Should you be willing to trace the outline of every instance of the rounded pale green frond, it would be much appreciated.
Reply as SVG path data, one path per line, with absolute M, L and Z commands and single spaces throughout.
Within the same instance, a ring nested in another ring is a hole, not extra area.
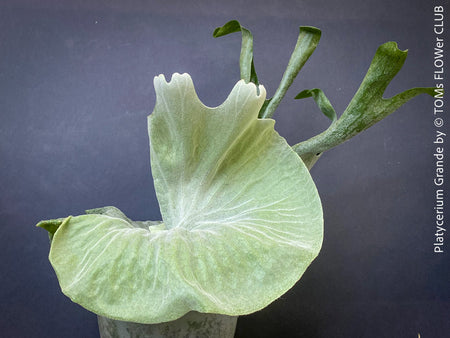
M 255 84 L 239 81 L 223 104 L 215 108 L 205 107 L 198 98 L 189 74 L 174 74 L 169 83 L 161 76 L 155 77 L 157 99 L 154 111 L 149 118 L 152 169 L 155 187 L 163 219 L 161 224 L 133 222 L 119 211 L 111 208 L 95 209 L 88 215 L 67 218 L 57 229 L 53 238 L 50 259 L 57 273 L 63 292 L 75 301 L 93 312 L 115 319 L 145 323 L 155 323 L 173 320 L 190 311 L 236 315 L 248 314 L 263 308 L 282 295 L 296 283 L 320 250 L 323 233 L 323 220 L 320 200 L 315 186 L 305 165 L 286 142 L 274 129 L 274 120 L 256 118 L 265 98 L 265 89 L 260 85 L 258 96 Z

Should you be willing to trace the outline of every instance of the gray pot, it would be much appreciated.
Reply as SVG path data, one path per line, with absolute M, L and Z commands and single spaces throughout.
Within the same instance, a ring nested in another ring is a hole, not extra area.
M 189 312 L 188 314 L 174 321 L 155 324 L 142 324 L 115 320 L 100 316 L 98 318 L 99 329 L 101 338 L 161 338 L 165 337 L 176 338 L 212 337 L 217 338 L 232 338 L 234 335 L 238 317 L 214 314 L 209 314 L 194 312 Z

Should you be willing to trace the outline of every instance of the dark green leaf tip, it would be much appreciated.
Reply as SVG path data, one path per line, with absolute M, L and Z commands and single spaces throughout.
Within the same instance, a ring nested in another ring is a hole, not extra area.
M 384 55 L 389 58 L 396 57 L 405 60 L 408 54 L 408 50 L 402 50 L 398 48 L 398 46 L 397 42 L 393 41 L 389 41 L 379 46 L 376 53 L 376 57 L 377 55 L 380 57 Z
M 301 31 L 299 32 L 307 32 L 312 34 L 321 36 L 321 30 L 315 27 L 311 26 L 300 26 L 299 30 Z
M 62 223 L 66 221 L 68 218 L 69 220 L 71 216 L 70 216 L 66 218 L 61 218 L 41 221 L 35 226 L 40 227 L 46 230 L 52 235 L 55 233 Z
M 233 33 L 238 32 L 241 30 L 241 26 L 239 22 L 236 20 L 231 20 L 224 25 L 220 27 L 218 27 L 214 30 L 213 35 L 214 38 L 220 37 L 225 35 Z
M 303 90 L 303 91 L 296 95 L 294 99 L 299 99 L 308 98 L 312 96 L 311 90 Z
M 409 49 L 403 50 L 399 49 L 397 42 L 393 41 L 388 41 L 378 47 L 380 48 L 389 49 L 395 51 L 395 52 L 399 52 L 407 54 L 408 50 Z

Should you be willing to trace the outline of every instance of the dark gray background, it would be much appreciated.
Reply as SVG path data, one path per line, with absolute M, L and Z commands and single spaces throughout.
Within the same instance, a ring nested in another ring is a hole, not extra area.
M 6 337 L 94 337 L 98 336 L 95 316 L 72 302 L 61 293 L 54 273 L 47 259 L 49 244 L 46 232 L 33 226 L 40 220 L 80 214 L 86 209 L 108 205 L 117 206 L 133 219 L 160 219 L 150 171 L 146 117 L 154 106 L 153 76 L 163 73 L 168 77 L 174 72 L 189 72 L 193 78 L 199 97 L 208 105 L 220 105 L 238 79 L 239 34 L 212 39 L 212 29 L 236 18 L 253 32 L 256 70 L 269 95 L 274 93 L 296 41 L 299 25 L 312 25 L 323 29 L 321 42 L 275 114 L 276 128 L 292 145 L 327 128 L 328 122 L 311 100 L 294 101 L 293 97 L 303 89 L 317 87 L 323 89 L 339 113 L 343 111 L 359 85 L 379 44 L 392 40 L 397 41 L 401 49 L 410 49 L 405 66 L 387 90 L 389 96 L 413 86 L 433 86 L 433 4 L 429 1 L 312 1 L 108 1 L 104 3 L 12 0 L 0 4 L 0 314 L 0 335 Z M 312 171 L 323 202 L 325 222 L 325 237 L 322 251 L 296 286 L 264 310 L 239 318 L 236 337 L 418 337 L 444 337 L 450 333 L 449 270 L 448 255 L 433 255 L 434 227 L 434 178 L 432 98 L 422 95 L 358 137 L 325 154 Z

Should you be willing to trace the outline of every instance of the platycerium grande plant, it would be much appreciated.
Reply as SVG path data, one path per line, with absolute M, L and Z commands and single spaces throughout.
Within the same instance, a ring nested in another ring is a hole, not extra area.
M 320 89 L 304 90 L 296 98 L 313 97 L 324 114 L 333 121 L 325 132 L 292 147 L 274 130 L 274 120 L 270 118 L 292 82 L 319 42 L 321 31 L 312 27 L 301 27 L 298 41 L 278 89 L 271 99 L 266 99 L 266 90 L 258 82 L 253 61 L 252 34 L 235 20 L 213 31 L 215 37 L 242 31 L 242 44 L 240 60 L 241 77 L 223 104 L 214 108 L 206 107 L 197 96 L 189 74 L 174 74 L 168 83 L 163 75 L 155 76 L 156 105 L 148 120 L 152 173 L 163 221 L 132 221 L 114 206 L 89 210 L 83 215 L 39 222 L 38 226 L 48 230 L 51 240 L 49 259 L 57 275 L 63 293 L 87 309 L 110 318 L 141 323 L 156 323 L 174 320 L 191 311 L 232 315 L 248 314 L 263 308 L 282 295 L 296 283 L 320 250 L 323 234 L 322 208 L 318 193 L 308 170 L 323 152 L 345 141 L 385 117 L 411 98 L 421 93 L 434 94 L 431 88 L 414 88 L 388 99 L 382 97 L 386 87 L 401 67 L 407 54 L 399 50 L 393 41 L 379 47 L 359 89 L 340 118 Z

